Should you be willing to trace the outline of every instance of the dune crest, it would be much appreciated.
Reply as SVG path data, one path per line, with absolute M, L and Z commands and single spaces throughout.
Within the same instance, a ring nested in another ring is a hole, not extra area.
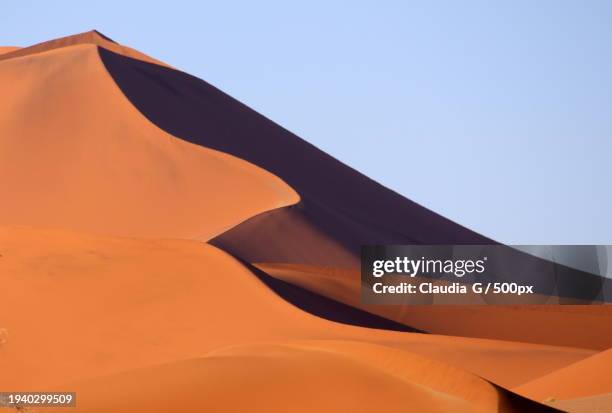
M 548 398 L 561 399 L 570 399 L 587 397 L 602 394 L 612 393 L 612 375 L 610 371 L 612 364 L 612 348 L 572 364 L 517 387 L 514 391 L 536 400 L 544 400 Z
M 299 196 L 279 178 L 254 165 L 229 155 L 182 141 L 158 129 L 139 114 L 123 96 L 100 62 L 96 46 L 89 44 L 78 44 L 0 61 L 0 79 L 4 98 L 0 103 L 0 199 L 0 224 L 14 224 L 61 228 L 113 235 L 132 236 L 208 239 L 263 211 L 299 202 Z
M 502 390 L 477 377 L 437 362 L 384 346 L 353 342 L 324 340 L 235 346 L 214 351 L 201 358 L 184 360 L 121 373 L 97 379 L 71 384 L 83 396 L 77 411 L 82 412 L 101 410 L 114 411 L 168 411 L 174 404 L 187 404 L 195 409 L 205 411 L 252 411 L 333 412 L 350 410 L 395 412 L 412 411 L 443 412 L 496 412 L 547 411 L 545 407 Z M 163 393 L 152 391 L 154 387 L 166 389 Z
M 47 51 L 83 44 L 90 44 L 106 48 L 122 55 L 150 63 L 169 67 L 167 64 L 126 46 L 120 45 L 96 30 L 89 31 L 44 42 L 27 47 L 21 48 L 9 48 L 5 53 L 1 53 L 0 60 L 3 60 L 40 53 Z
M 405 306 L 392 305 L 388 306 L 362 304 L 360 297 L 360 274 L 358 269 L 340 268 L 332 266 L 266 262 L 257 262 L 256 266 L 270 275 L 313 292 L 363 310 L 424 331 L 441 334 L 527 342 L 599 350 L 604 350 L 612 346 L 612 330 L 606 328 L 612 321 L 612 305 L 592 306 L 454 306 L 441 305 Z

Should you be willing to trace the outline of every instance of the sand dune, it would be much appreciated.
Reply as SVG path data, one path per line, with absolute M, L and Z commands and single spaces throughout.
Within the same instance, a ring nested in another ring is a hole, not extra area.
M 169 67 L 167 64 L 144 54 L 129 47 L 121 45 L 117 43 L 95 30 L 51 40 L 31 46 L 22 48 L 9 48 L 4 55 L 0 57 L 0 61 L 17 57 L 31 55 L 48 51 L 76 45 L 87 44 L 95 45 L 103 47 L 125 56 L 150 63 Z
M 263 211 L 298 202 L 300 197 L 280 179 L 256 166 L 235 157 L 177 139 L 160 130 L 141 116 L 123 96 L 102 65 L 94 45 L 80 44 L 0 61 L 0 82 L 3 86 L 3 98 L 0 104 L 0 199 L 0 224 L 20 224 L 81 230 L 116 235 L 207 239 Z
M 316 341 L 284 344 L 264 344 L 232 347 L 215 351 L 202 358 L 186 360 L 136 370 L 72 385 L 82 397 L 76 410 L 80 412 L 112 411 L 117 412 L 140 411 L 156 412 L 171 411 L 174 406 L 189 405 L 191 409 L 199 411 L 256 412 L 283 411 L 299 412 L 378 411 L 398 412 L 411 411 L 446 412 L 506 412 L 530 410 L 547 411 L 539 406 L 500 390 L 479 378 L 444 365 L 403 352 L 383 347 L 351 342 Z
M 612 393 L 612 374 L 610 374 L 610 368 L 612 365 L 612 349 L 610 349 L 570 365 L 517 387 L 516 391 L 526 396 L 536 400 L 543 400 L 550 397 L 557 399 L 568 399 L 585 397 L 599 394 Z
M 296 263 L 307 265 L 327 266 L 333 268 L 359 268 L 360 258 L 346 242 L 342 242 L 327 235 L 327 228 L 319 228 L 301 203 L 287 208 L 280 208 L 262 213 L 250 219 L 213 239 L 211 243 L 251 263 L 267 262 L 272 263 Z
M 548 404 L 565 412 L 574 413 L 612 413 L 612 393 L 608 393 L 606 394 L 574 399 L 548 401 Z
M 19 47 L 15 47 L 5 46 L 4 47 L 0 46 L 0 55 L 3 54 L 7 53 L 12 52 L 19 49 Z
M 0 48 L 0 183 L 0 388 L 24 391 L 59 389 L 78 392 L 76 412 L 260 411 L 313 411 L 534 412 L 555 411 L 541 402 L 545 397 L 572 398 L 611 391 L 606 375 L 611 353 L 596 353 L 611 346 L 610 307 L 399 307 L 365 306 L 359 302 L 358 251 L 360 244 L 492 242 L 485 238 L 389 190 L 338 161 L 202 81 L 92 31 L 23 48 Z M 595 401 L 574 400 L 584 408 L 602 401 L 603 395 Z M 412 327 L 436 334 L 415 333 Z
M 302 199 L 301 210 L 314 229 L 322 231 L 335 241 L 356 252 L 363 243 L 487 243 L 489 239 L 447 219 L 397 194 L 347 166 L 202 80 L 182 72 L 128 57 L 100 47 L 100 54 L 106 68 L 130 102 L 152 122 L 173 135 L 197 144 L 231 154 L 266 169 L 281 178 L 299 193 Z M 261 232 L 273 229 L 262 227 Z
M 415 353 L 484 377 L 507 387 L 515 386 L 589 356 L 592 352 L 563 348 L 484 340 L 404 333 L 355 327 L 327 321 L 298 310 L 273 293 L 240 263 L 216 248 L 192 241 L 103 238 L 79 234 L 21 228 L 3 228 L 0 232 L 0 281 L 7 292 L 0 302 L 0 313 L 4 315 L 0 328 L 6 329 L 9 338 L 0 351 L 0 361 L 6 374 L 0 376 L 0 385 L 31 389 L 184 359 L 198 357 L 220 347 L 266 341 L 333 339 L 376 343 Z
M 334 267 L 273 263 L 256 263 L 257 267 L 274 277 L 281 279 L 322 295 L 418 329 L 439 334 L 466 336 L 537 343 L 600 350 L 604 350 L 612 346 L 612 330 L 607 327 L 612 324 L 612 305 L 591 306 L 396 306 L 368 305 L 361 303 L 359 292 L 360 286 L 359 271 Z

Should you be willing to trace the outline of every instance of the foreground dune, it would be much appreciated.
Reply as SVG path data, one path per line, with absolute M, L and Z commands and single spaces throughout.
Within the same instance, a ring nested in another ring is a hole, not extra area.
M 312 341 L 280 344 L 261 344 L 226 348 L 215 351 L 202 358 L 185 360 L 141 369 L 74 384 L 68 387 L 83 395 L 79 400 L 77 412 L 129 412 L 133 411 L 166 412 L 177 406 L 189 405 L 195 411 L 261 412 L 278 411 L 304 412 L 373 411 L 399 412 L 412 411 L 445 412 L 508 412 L 541 407 L 500 391 L 484 380 L 448 366 L 404 352 L 384 347 L 354 342 Z
M 398 368 L 394 374 L 402 374 L 421 386 L 444 389 L 444 393 L 459 395 L 470 403 L 492 394 L 489 386 L 486 394 L 475 388 L 460 388 L 466 380 L 449 380 L 449 373 L 462 369 L 467 382 L 485 383 L 474 375 L 482 376 L 506 387 L 514 386 L 589 356 L 592 352 L 574 349 L 386 331 L 356 327 L 332 322 L 302 312 L 274 294 L 240 263 L 216 248 L 192 241 L 166 240 L 145 240 L 93 237 L 80 234 L 22 228 L 3 228 L 0 232 L 0 280 L 7 293 L 0 302 L 0 313 L 5 315 L 0 326 L 6 333 L 7 339 L 0 349 L 0 386 L 29 390 L 47 388 L 177 361 L 204 357 L 211 351 L 230 346 L 301 340 L 334 340 L 365 342 L 379 345 L 370 348 L 336 344 L 328 351 L 373 362 L 384 369 L 384 354 L 412 353 L 407 360 L 430 360 L 426 367 L 413 370 Z M 500 390 L 499 397 L 515 397 Z M 381 345 L 388 349 L 378 354 Z M 387 368 L 397 368 L 391 361 Z
M 0 199 L 0 224 L 22 224 L 71 229 L 116 235 L 208 239 L 258 213 L 299 201 L 299 196 L 280 179 L 258 167 L 235 157 L 177 139 L 160 130 L 140 115 L 119 91 L 101 63 L 95 45 L 77 44 L 0 61 L 0 81 L 3 97 L 0 103 Z

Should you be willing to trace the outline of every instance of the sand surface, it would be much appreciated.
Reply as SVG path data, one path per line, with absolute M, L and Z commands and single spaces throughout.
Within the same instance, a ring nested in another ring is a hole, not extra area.
M 16 47 L 6 48 L 4 55 L 0 57 L 0 61 L 16 57 L 30 55 L 81 44 L 87 44 L 100 46 L 129 57 L 158 65 L 170 67 L 167 64 L 144 54 L 129 47 L 118 44 L 95 30 L 64 37 L 40 43 L 32 46 L 20 48 Z
M 604 350 L 612 347 L 612 305 L 590 306 L 560 306 L 556 305 L 530 306 L 396 306 L 367 305 L 360 302 L 360 275 L 358 270 L 328 266 L 319 266 L 277 263 L 256 263 L 257 267 L 275 277 L 297 285 L 322 295 L 422 330 L 439 334 L 467 336 L 547 344 L 598 350 Z
M 612 393 L 605 394 L 581 398 L 562 400 L 555 400 L 547 403 L 549 405 L 569 413 L 612 413 Z
M 114 235 L 208 239 L 260 212 L 298 202 L 299 198 L 295 191 L 274 175 L 241 159 L 174 138 L 147 121 L 120 92 L 101 63 L 95 44 L 79 44 L 0 61 L 0 80 L 4 97 L 0 102 L 0 200 L 0 224 L 20 224 L 71 229 Z
M 311 412 L 545 412 L 564 405 L 579 409 L 598 408 L 609 401 L 611 356 L 606 350 L 612 343 L 610 307 L 519 307 L 365 306 L 359 302 L 358 246 L 362 243 L 424 242 L 439 243 L 468 243 L 488 240 L 368 179 L 206 83 L 110 39 L 95 30 L 23 48 L 0 48 L 0 227 L 0 388 L 24 391 L 59 390 L 78 392 L 75 412 L 274 411 Z M 355 319 L 365 311 L 428 333 L 362 327 Z M 271 286 L 265 276 L 292 289 L 290 298 Z M 322 308 L 308 312 L 297 305 L 307 301 Z
M 543 400 L 547 398 L 562 399 L 568 399 L 579 398 L 601 394 L 612 393 L 612 375 L 610 369 L 612 365 L 612 349 L 598 353 L 590 357 L 552 372 L 520 386 L 515 389 L 519 393 L 536 400 Z
M 268 369 L 289 370 L 299 377 L 302 364 L 322 363 L 313 371 L 326 371 L 325 364 L 340 365 L 338 372 L 325 376 L 351 378 L 372 375 L 371 383 L 395 383 L 388 390 L 403 404 L 402 383 L 408 382 L 405 392 L 413 399 L 428 403 L 432 394 L 443 393 L 439 406 L 445 406 L 449 395 L 464 401 L 456 406 L 494 405 L 498 399 L 516 400 L 512 394 L 493 388 L 482 376 L 508 387 L 592 355 L 585 350 L 368 329 L 330 322 L 300 311 L 273 293 L 239 262 L 216 248 L 194 241 L 96 237 L 75 233 L 3 226 L 0 232 L 0 281 L 5 292 L 0 302 L 1 326 L 6 338 L 0 349 L 0 387 L 26 390 L 77 387 L 87 399 L 90 391 L 102 398 L 107 386 L 101 391 L 87 385 L 88 380 L 130 381 L 138 387 L 143 374 L 154 384 L 153 373 L 137 373 L 140 368 L 159 371 L 159 380 L 164 380 L 166 369 L 170 369 L 168 380 L 184 384 L 194 373 L 191 367 L 203 373 L 201 380 L 211 380 L 226 369 L 213 361 L 212 370 L 206 373 L 210 355 L 245 353 L 256 360 L 263 359 L 253 370 L 240 371 L 241 361 L 228 361 L 232 375 L 272 383 L 284 376 L 268 375 Z M 355 394 L 355 388 L 345 382 L 344 397 Z M 268 367 L 266 353 L 281 354 Z M 227 401 L 228 393 L 218 393 L 218 399 Z M 226 350 L 237 346 L 246 346 L 244 351 Z M 176 364 L 182 360 L 203 359 L 185 364 Z M 302 379 L 309 383 L 313 378 L 305 374 Z M 117 391 L 124 391 L 126 386 L 118 385 Z

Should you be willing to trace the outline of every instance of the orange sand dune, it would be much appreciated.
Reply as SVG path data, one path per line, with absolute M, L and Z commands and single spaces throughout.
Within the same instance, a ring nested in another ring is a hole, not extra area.
M 108 49 L 128 57 L 163 66 L 170 67 L 164 63 L 131 48 L 116 43 L 95 30 L 51 40 L 31 46 L 22 48 L 9 48 L 12 50 L 6 50 L 4 55 L 0 56 L 0 60 L 35 54 L 51 50 L 82 44 L 88 44 L 97 45 Z
M 486 340 L 395 332 L 356 327 L 323 320 L 295 308 L 273 293 L 240 263 L 216 248 L 193 241 L 169 240 L 145 240 L 93 237 L 80 234 L 19 228 L 1 228 L 0 236 L 0 282 L 6 292 L 0 301 L 0 329 L 5 329 L 8 339 L 0 349 L 0 388 L 38 389 L 73 381 L 190 358 L 202 357 L 210 351 L 223 347 L 261 342 L 296 340 L 343 340 L 369 342 L 408 351 L 484 377 L 506 387 L 515 386 L 589 356 L 592 352 L 574 349 Z
M 19 49 L 19 47 L 15 47 L 5 46 L 4 47 L 0 47 L 0 55 L 3 54 L 7 53 L 12 52 Z
M 64 388 L 76 390 L 79 396 L 77 412 L 131 412 L 135 411 L 162 412 L 170 411 L 176 406 L 189 406 L 193 411 L 258 412 L 283 411 L 299 412 L 376 411 L 396 412 L 415 411 L 440 412 L 510 412 L 541 408 L 498 389 L 480 378 L 445 365 L 404 352 L 380 346 L 353 342 L 316 341 L 294 343 L 249 345 L 221 349 L 203 357 L 144 368 L 70 385 Z
M 124 97 L 101 64 L 95 45 L 82 44 L 0 61 L 0 80 L 3 96 L 0 105 L 0 223 L 63 228 L 117 235 L 154 237 L 197 237 L 205 240 L 262 211 L 298 202 L 300 197 L 279 178 L 241 159 L 174 138 L 148 122 Z
M 249 262 L 287 262 L 303 264 L 315 264 L 319 266 L 350 268 L 359 268 L 360 263 L 359 256 L 355 254 L 329 235 L 321 228 L 314 225 L 305 217 L 304 210 L 300 205 L 276 209 L 255 216 L 215 238 L 211 243 Z
M 604 368 L 610 365 L 610 354 L 592 351 L 611 346 L 610 307 L 390 307 L 361 305 L 359 296 L 358 247 L 361 243 L 438 242 L 471 243 L 488 239 L 409 201 L 344 165 L 206 83 L 92 31 L 23 48 L 0 48 L 0 200 L 0 389 L 27 391 L 58 389 L 78 392 L 76 412 L 192 411 L 334 411 L 523 412 L 555 411 L 541 402 L 543 394 L 569 398 L 611 391 Z M 322 305 L 321 318 L 300 309 L 274 293 L 285 285 L 295 299 Z M 391 324 L 397 331 L 358 327 L 357 315 Z M 355 307 L 435 334 L 406 333 L 401 325 L 360 312 Z M 334 312 L 355 316 L 350 320 L 332 316 Z M 254 262 L 273 279 L 247 263 Z M 201 242 L 213 239 L 220 248 Z M 507 389 L 516 389 L 536 402 Z
M 536 400 L 543 400 L 549 397 L 557 399 L 568 399 L 584 397 L 607 393 L 612 393 L 612 349 L 602 352 L 524 384 L 516 388 L 516 391 L 526 396 Z
M 330 267 L 272 263 L 258 263 L 257 267 L 276 278 L 286 281 L 327 297 L 407 325 L 430 332 L 441 334 L 498 339 L 602 350 L 612 347 L 612 305 L 590 306 L 461 306 L 388 306 L 363 304 L 360 300 L 360 276 L 358 271 L 354 270 Z
M 574 413 L 612 413 L 612 393 L 608 393 L 606 394 L 581 398 L 562 400 L 556 400 L 547 402 L 547 404 L 565 412 Z

